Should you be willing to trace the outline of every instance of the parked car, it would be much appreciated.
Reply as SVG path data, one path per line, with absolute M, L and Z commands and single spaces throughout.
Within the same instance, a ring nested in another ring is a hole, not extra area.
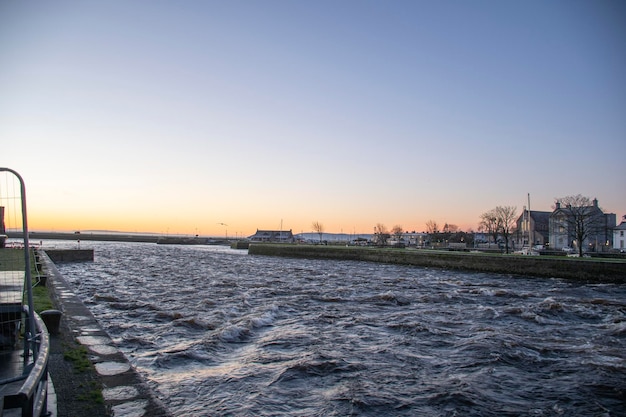
M 567 253 L 571 253 L 574 252 L 574 249 L 568 246 L 566 246 L 562 248 L 562 252 L 563 251 Z
M 539 251 L 538 253 L 536 250 L 528 248 L 529 247 L 525 247 L 520 250 L 515 251 L 514 254 L 524 255 L 537 256 L 539 255 Z

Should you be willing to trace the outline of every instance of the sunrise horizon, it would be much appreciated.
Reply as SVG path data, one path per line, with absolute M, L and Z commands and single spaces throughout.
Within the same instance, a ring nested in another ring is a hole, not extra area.
M 31 230 L 78 230 L 95 229 L 195 235 L 252 235 L 257 229 L 310 231 L 317 220 L 331 233 L 371 233 L 377 224 L 423 232 L 427 221 L 457 225 L 462 230 L 477 230 L 481 214 L 500 206 L 515 206 L 520 214 L 530 197 L 531 210 L 549 211 L 556 198 L 577 194 L 599 199 L 601 208 L 621 218 L 626 212 L 624 149 L 626 144 L 626 4 L 617 1 L 483 2 L 284 2 L 279 1 L 218 3 L 189 0 L 183 7 L 169 2 L 0 2 L 0 111 L 1 165 L 18 171 L 26 181 Z
M 74 215 L 56 220 L 45 217 L 40 211 L 35 211 L 31 216 L 29 231 L 54 232 L 99 231 L 115 233 L 135 233 L 139 234 L 223 237 L 246 237 L 252 235 L 258 230 L 291 230 L 294 234 L 303 233 L 314 233 L 313 222 L 320 222 L 324 227 L 324 232 L 331 234 L 372 234 L 379 223 L 389 229 L 400 225 L 404 231 L 421 233 L 427 231 L 427 222 L 434 221 L 442 228 L 445 224 L 454 225 L 462 232 L 476 232 L 480 230 L 480 215 L 494 208 L 485 206 L 484 210 L 477 215 L 475 222 L 461 221 L 453 216 L 439 217 L 435 216 L 425 217 L 414 217 L 414 221 L 347 221 L 343 222 L 311 217 L 308 222 L 300 217 L 300 221 L 291 221 L 289 217 L 259 220 L 249 220 L 225 219 L 229 221 L 215 221 L 215 225 L 208 220 L 195 221 L 174 219 L 170 222 L 161 222 L 156 219 L 145 221 L 132 217 L 122 221 L 112 217 L 105 221 L 87 217 L 83 219 Z M 537 208 L 531 204 L 532 211 L 553 211 L 555 198 L 550 204 L 543 204 Z M 600 205 L 606 213 L 614 213 L 619 221 L 625 213 L 617 212 L 602 205 L 602 200 L 598 199 Z M 516 206 L 516 213 L 519 217 L 527 206 L 502 203 L 497 206 Z M 392 216 L 389 212 L 385 218 L 389 220 Z M 589 195 L 589 200 L 598 197 Z

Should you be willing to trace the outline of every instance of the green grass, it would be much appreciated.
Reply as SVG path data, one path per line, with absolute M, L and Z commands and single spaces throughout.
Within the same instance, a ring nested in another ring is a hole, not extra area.
M 86 347 L 82 345 L 79 345 L 75 347 L 71 347 L 67 346 L 64 350 L 64 359 L 72 362 L 75 371 L 80 373 L 88 371 L 92 369 L 93 365 L 88 357 L 88 351 Z
M 92 403 L 103 404 L 104 402 L 102 391 L 98 384 L 94 381 L 90 382 L 90 387 L 86 387 L 89 391 L 81 394 L 76 397 L 78 400 Z
M 35 312 L 40 313 L 43 311 L 48 310 L 54 309 L 56 308 L 50 296 L 48 289 L 44 286 L 37 285 L 33 289 L 33 300 Z

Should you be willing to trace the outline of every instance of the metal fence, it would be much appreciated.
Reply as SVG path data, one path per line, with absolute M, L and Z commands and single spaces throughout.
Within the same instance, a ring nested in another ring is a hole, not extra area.
M 36 264 L 30 259 L 33 255 L 28 238 L 25 185 L 21 176 L 14 170 L 7 168 L 0 168 L 0 417 L 9 409 L 21 409 L 21 416 L 41 416 L 47 413 L 47 395 L 49 344 L 49 338 L 46 326 L 34 310 L 32 268 Z M 8 231 L 21 233 L 23 237 L 20 241 L 12 241 L 7 238 Z

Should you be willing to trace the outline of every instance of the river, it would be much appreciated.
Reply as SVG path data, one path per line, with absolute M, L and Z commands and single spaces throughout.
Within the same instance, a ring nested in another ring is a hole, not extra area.
M 175 416 L 625 416 L 626 370 L 626 286 L 607 284 L 585 285 L 565 280 L 463 272 L 352 261 L 308 260 L 253 256 L 244 251 L 215 246 L 178 246 L 132 243 L 95 242 L 82 245 L 95 248 L 95 262 L 58 265 L 59 269 L 115 342 Z

